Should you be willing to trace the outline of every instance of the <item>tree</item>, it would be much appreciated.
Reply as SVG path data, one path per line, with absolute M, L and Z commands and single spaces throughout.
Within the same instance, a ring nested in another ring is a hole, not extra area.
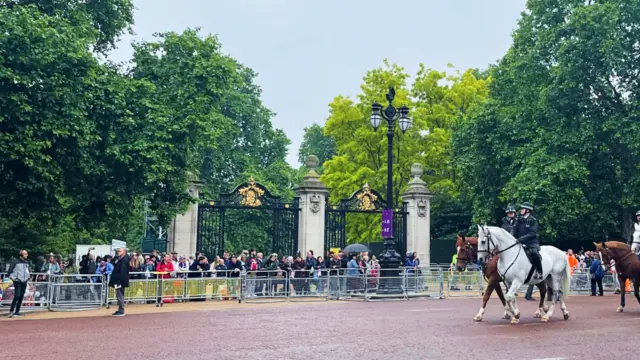
M 165 106 L 169 120 L 172 124 L 179 124 L 178 129 L 196 129 L 178 135 L 176 140 L 168 142 L 183 155 L 177 159 L 198 174 L 203 183 L 202 196 L 215 201 L 221 192 L 230 192 L 239 184 L 253 177 L 276 195 L 288 200 L 292 198 L 297 173 L 286 162 L 287 146 L 291 143 L 282 130 L 273 128 L 271 119 L 274 114 L 261 103 L 261 90 L 255 83 L 256 72 L 223 53 L 218 39 L 212 35 L 201 36 L 198 29 L 189 29 L 179 34 L 172 32 L 157 34 L 155 41 L 135 43 L 131 73 L 134 78 L 151 82 L 155 85 L 154 101 Z M 236 250 L 249 247 L 249 243 L 258 248 L 272 240 L 265 238 L 264 224 L 274 222 L 270 215 L 257 210 L 230 211 L 225 217 L 226 245 L 228 250 Z
M 640 149 L 640 140 L 632 134 L 638 131 L 637 94 L 638 86 L 636 75 L 640 70 L 638 63 L 631 60 L 637 56 L 636 44 L 640 35 L 632 29 L 640 25 L 640 3 L 619 0 L 596 1 L 555 0 L 529 2 L 514 36 L 513 46 L 492 72 L 495 79 L 491 87 L 492 100 L 459 124 L 455 139 L 456 158 L 468 192 L 473 199 L 478 220 L 496 221 L 496 207 L 511 202 L 529 200 L 535 203 L 545 239 L 601 239 L 607 236 L 628 236 L 633 213 L 640 199 L 635 189 L 640 181 L 640 173 L 634 163 Z
M 395 105 L 408 105 L 411 109 L 412 127 L 403 135 L 397 127 L 394 142 L 394 197 L 398 205 L 401 201 L 400 196 L 408 181 L 412 163 L 421 163 L 436 175 L 426 175 L 425 179 L 432 189 L 446 189 L 456 196 L 455 183 L 456 177 L 451 160 L 450 140 L 452 125 L 456 118 L 468 111 L 473 105 L 487 96 L 487 80 L 476 80 L 471 70 L 462 73 L 456 72 L 452 74 L 429 69 L 421 65 L 412 87 L 408 88 L 406 82 L 409 76 L 401 67 L 384 62 L 384 67 L 371 70 L 364 76 L 364 83 L 361 87 L 363 93 L 358 96 L 358 102 L 338 95 L 330 105 L 330 116 L 325 125 L 325 134 L 336 140 L 337 155 L 325 162 L 322 180 L 331 190 L 331 198 L 335 200 L 348 197 L 365 183 L 382 194 L 386 194 L 387 146 L 385 126 L 374 132 L 369 121 L 371 103 L 375 101 L 382 103 L 389 86 L 394 86 L 396 91 Z M 371 217 L 369 225 L 350 224 L 348 238 L 353 241 L 371 242 L 379 239 L 379 219 Z
M 92 45 L 95 51 L 99 53 L 105 53 L 109 50 L 114 48 L 117 41 L 124 32 L 130 32 L 133 24 L 133 16 L 134 6 L 132 0 L 7 0 L 0 0 L 0 6 L 12 9 L 19 7 L 29 8 L 35 5 L 41 13 L 54 17 L 62 17 L 69 21 L 70 25 L 80 27 L 88 25 L 94 29 Z
M 202 193 L 214 199 L 221 191 L 230 191 L 237 183 L 245 181 L 244 175 L 249 168 L 261 171 L 278 162 L 284 162 L 290 141 L 281 130 L 273 128 L 271 121 L 273 113 L 263 105 L 260 98 L 261 90 L 255 83 L 256 73 L 222 52 L 218 39 L 212 35 L 201 36 L 198 29 L 189 29 L 180 34 L 171 32 L 156 35 L 156 41 L 134 43 L 132 76 L 153 82 L 157 87 L 156 99 L 167 106 L 173 120 L 199 127 L 204 132 L 197 132 L 205 137 L 188 139 L 194 147 L 184 160 L 196 166 L 201 179 L 206 183 Z
M 140 235 L 143 198 L 154 200 L 155 211 L 166 220 L 185 210 L 191 200 L 187 194 L 188 174 L 191 169 L 182 158 L 184 134 L 197 134 L 198 129 L 172 121 L 164 104 L 154 102 L 157 88 L 148 81 L 122 76 L 118 68 L 110 64 L 100 64 L 88 49 L 95 39 L 95 31 L 89 22 L 75 23 L 63 17 L 45 15 L 34 6 L 0 7 L 0 24 L 6 32 L 0 39 L 0 85 L 4 95 L 0 100 L 3 111 L 0 126 L 0 227 L 2 234 L 2 254 L 14 255 L 20 247 L 28 248 L 35 253 L 49 251 L 61 253 L 71 251 L 76 242 L 108 241 L 113 238 L 132 240 Z
M 326 161 L 331 159 L 336 153 L 336 144 L 334 139 L 329 136 L 325 135 L 324 128 L 315 123 L 309 127 L 305 127 L 304 130 L 303 140 L 298 151 L 298 159 L 301 164 L 305 164 L 307 156 L 312 155 L 316 155 L 319 160 L 319 167 L 318 172 L 322 174 L 322 166 Z
M 64 165 L 68 163 L 79 165 L 83 156 L 81 148 L 94 141 L 91 122 L 84 115 L 89 96 L 81 87 L 91 82 L 89 75 L 97 69 L 97 63 L 86 49 L 94 33 L 89 27 L 72 26 L 67 20 L 42 14 L 33 6 L 12 8 L 0 7 L 0 25 L 4 30 L 4 35 L 0 37 L 1 54 L 0 73 L 0 85 L 4 94 L 0 99 L 0 106 L 3 110 L 0 125 L 0 190 L 3 246 L 2 250 L 13 255 L 19 247 L 41 248 L 46 238 L 58 228 L 68 229 L 74 219 L 65 216 L 72 200 L 64 183 L 65 178 L 73 176 Z

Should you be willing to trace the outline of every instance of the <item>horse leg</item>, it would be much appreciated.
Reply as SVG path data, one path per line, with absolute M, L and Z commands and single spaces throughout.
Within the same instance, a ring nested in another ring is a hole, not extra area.
M 521 281 L 515 280 L 509 285 L 509 289 L 505 298 L 506 304 L 505 309 L 513 314 L 513 317 L 511 321 L 512 324 L 516 324 L 519 322 L 520 314 L 517 308 L 516 300 L 515 295 L 517 291 L 521 285 Z
M 484 312 L 485 312 L 486 305 L 495 287 L 495 283 L 490 279 L 489 279 L 486 290 L 485 291 L 483 297 L 483 301 L 482 306 L 478 313 L 474 318 L 474 321 L 482 321 Z
M 640 279 L 636 278 L 633 280 L 634 290 L 634 295 L 640 304 L 640 288 L 639 290 L 640 283 Z
M 568 320 L 569 318 L 569 314 L 565 301 L 564 302 L 565 294 L 561 291 L 560 290 L 559 298 L 561 310 L 562 311 L 564 320 Z
M 549 310 L 545 314 L 541 316 L 541 322 L 548 322 L 554 311 L 556 302 L 559 300 L 560 292 L 560 284 L 556 277 L 557 276 L 549 276 L 545 281 L 547 288 L 547 301 L 549 305 Z
M 501 281 L 498 277 L 494 280 L 495 282 L 495 290 L 504 307 L 506 306 L 506 303 L 503 290 L 502 291 Z M 505 312 L 502 318 L 508 320 L 512 318 L 512 314 L 506 311 Z
M 626 277 L 621 274 L 618 274 L 618 277 L 620 285 L 620 305 L 617 307 L 616 312 L 623 312 L 625 305 L 625 301 L 626 281 Z
M 534 318 L 540 318 L 546 311 L 544 304 L 546 295 L 546 284 L 543 282 L 539 282 L 541 283 L 536 284 L 539 290 L 540 294 L 539 307 L 534 314 Z

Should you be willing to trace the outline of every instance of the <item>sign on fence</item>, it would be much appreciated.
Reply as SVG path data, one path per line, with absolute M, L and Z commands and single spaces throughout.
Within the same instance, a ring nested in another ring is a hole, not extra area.
M 384 238 L 388 238 L 393 237 L 393 209 L 385 209 L 383 210 L 382 211 L 382 237 Z
M 114 239 L 112 239 L 111 248 L 112 252 L 115 252 L 115 250 L 121 248 L 125 248 L 126 250 L 126 242 L 120 240 Z

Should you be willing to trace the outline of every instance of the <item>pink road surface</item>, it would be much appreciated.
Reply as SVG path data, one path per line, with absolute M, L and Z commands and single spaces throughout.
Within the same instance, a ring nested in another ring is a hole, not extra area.
M 567 303 L 572 318 L 564 322 L 558 306 L 550 324 L 532 318 L 536 303 L 518 300 L 523 316 L 520 324 L 512 325 L 501 319 L 502 309 L 497 299 L 491 300 L 483 322 L 478 323 L 471 321 L 480 306 L 480 299 L 426 300 L 373 302 L 323 302 L 302 305 L 289 303 L 273 307 L 257 307 L 250 304 L 242 304 L 230 310 L 189 311 L 132 315 L 120 318 L 108 317 L 50 319 L 46 320 L 0 320 L 1 348 L 0 359 L 67 359 L 86 358 L 134 360 L 156 358 L 181 360 L 198 359 L 353 359 L 512 359 L 525 360 L 532 359 L 637 358 L 639 350 L 635 336 L 640 328 L 640 307 L 632 297 L 628 299 L 626 313 L 615 313 L 619 298 L 612 296 L 598 297 L 574 296 Z

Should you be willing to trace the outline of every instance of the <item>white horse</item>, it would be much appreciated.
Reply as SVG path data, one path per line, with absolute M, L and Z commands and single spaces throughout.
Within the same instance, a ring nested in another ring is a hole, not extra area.
M 633 238 L 631 246 L 631 250 L 636 254 L 640 254 L 640 223 L 634 223 L 634 229 Z
M 542 280 L 531 278 L 529 282 L 525 283 L 531 269 L 532 265 L 525 253 L 523 246 L 510 233 L 499 227 L 478 225 L 478 260 L 484 262 L 485 257 L 492 255 L 499 255 L 498 271 L 507 286 L 508 291 L 505 297 L 506 304 L 504 309 L 513 315 L 511 323 L 518 323 L 520 315 L 516 302 L 516 293 L 521 286 L 535 284 L 545 281 L 547 288 L 547 301 L 548 311 L 541 316 L 541 322 L 548 322 L 554 311 L 555 305 L 559 300 L 565 321 L 570 317 L 563 297 L 568 294 L 570 289 L 571 273 L 567 257 L 564 252 L 552 246 L 542 246 L 540 250 L 542 269 Z

